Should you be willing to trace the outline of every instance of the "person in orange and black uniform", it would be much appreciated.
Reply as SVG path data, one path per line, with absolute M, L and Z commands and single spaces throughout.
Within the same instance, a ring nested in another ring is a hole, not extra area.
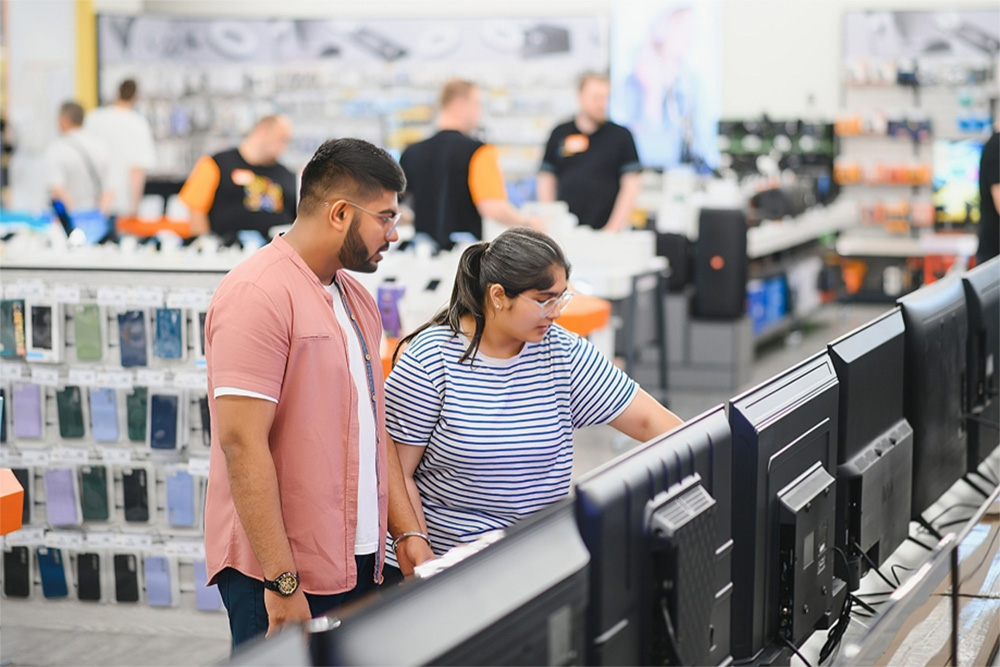
M 632 134 L 627 128 L 608 121 L 607 113 L 610 84 L 606 74 L 588 73 L 581 78 L 578 90 L 579 111 L 574 119 L 555 128 L 548 140 L 538 178 L 538 200 L 544 202 L 558 199 L 567 202 L 570 211 L 578 217 L 581 224 L 611 232 L 625 229 L 641 188 L 641 166 Z
M 292 223 L 296 209 L 296 176 L 277 161 L 290 140 L 292 128 L 289 120 L 283 115 L 263 117 L 239 146 L 210 156 L 203 156 L 194 167 L 178 196 L 191 211 L 191 233 L 195 236 L 211 232 L 232 243 L 240 230 L 256 230 L 266 238 L 271 227 Z
M 478 127 L 482 112 L 481 91 L 477 85 L 468 81 L 453 79 L 445 84 L 440 95 L 439 131 L 430 138 L 412 145 L 403 152 L 400 163 L 407 177 L 406 204 L 413 210 L 415 231 L 433 237 L 441 249 L 451 249 L 451 233 L 466 232 L 478 239 L 483 238 L 482 219 L 488 218 L 509 226 L 527 225 L 541 227 L 540 221 L 523 215 L 508 201 L 495 147 L 468 136 Z

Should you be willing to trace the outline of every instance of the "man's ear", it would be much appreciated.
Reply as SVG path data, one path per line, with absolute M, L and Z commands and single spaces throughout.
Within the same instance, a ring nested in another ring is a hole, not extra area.
M 334 230 L 338 232 L 343 232 L 349 227 L 351 220 L 349 210 L 352 207 L 344 200 L 338 200 L 331 205 L 328 209 L 327 221 Z

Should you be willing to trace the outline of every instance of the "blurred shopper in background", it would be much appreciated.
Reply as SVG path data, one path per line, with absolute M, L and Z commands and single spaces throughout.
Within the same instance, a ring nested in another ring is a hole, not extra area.
M 58 116 L 59 137 L 47 147 L 44 156 L 48 193 L 53 202 L 60 202 L 67 212 L 99 210 L 106 215 L 110 213 L 114 196 L 110 181 L 110 156 L 106 145 L 98 138 L 83 130 L 84 110 L 78 103 L 70 101 L 61 105 Z
M 483 218 L 488 218 L 508 226 L 523 225 L 541 226 L 540 221 L 524 216 L 509 202 L 495 147 L 470 136 L 478 127 L 482 114 L 482 91 L 475 83 L 453 78 L 441 90 L 437 133 L 425 140 L 409 146 L 402 154 L 400 161 L 407 178 L 406 204 L 413 210 L 415 231 L 430 236 L 443 250 L 453 247 L 451 233 L 465 232 L 480 240 L 483 236 Z
M 111 213 L 118 216 L 135 217 L 144 190 L 147 172 L 155 166 L 155 149 L 152 131 L 148 120 L 134 109 L 137 98 L 137 83 L 129 78 L 120 83 L 118 99 L 111 104 L 91 111 L 85 117 L 84 128 L 88 133 L 101 139 L 109 149 L 110 159 L 110 188 L 116 193 L 111 206 Z
M 538 200 L 544 202 L 560 200 L 567 203 L 570 211 L 578 217 L 581 224 L 613 232 L 625 229 L 641 188 L 641 166 L 631 132 L 626 128 L 609 121 L 607 116 L 610 82 L 605 74 L 588 73 L 581 78 L 578 89 L 579 110 L 574 119 L 555 128 L 547 143 L 538 179 Z
M 296 175 L 277 161 L 286 149 L 292 134 L 292 125 L 286 116 L 270 114 L 259 121 L 239 146 L 210 156 L 203 156 L 196 164 L 178 196 L 191 211 L 191 233 L 196 236 L 212 232 L 228 243 L 235 240 L 239 231 L 252 229 L 268 239 L 271 227 L 290 224 L 296 216 Z

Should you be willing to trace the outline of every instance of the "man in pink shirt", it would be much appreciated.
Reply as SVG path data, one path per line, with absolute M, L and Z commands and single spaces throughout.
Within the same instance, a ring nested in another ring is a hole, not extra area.
M 207 315 L 205 333 L 212 428 L 211 460 L 206 503 L 205 536 L 209 581 L 217 582 L 229 615 L 234 646 L 283 624 L 316 617 L 373 589 L 381 581 L 386 531 L 395 538 L 396 554 L 404 573 L 433 556 L 409 502 L 395 448 L 385 433 L 383 384 L 379 356 L 381 322 L 375 300 L 345 270 L 373 272 L 396 235 L 399 196 L 406 186 L 402 169 L 385 151 L 359 139 L 339 139 L 323 143 L 304 170 L 297 216 L 290 230 L 231 271 L 217 289 Z

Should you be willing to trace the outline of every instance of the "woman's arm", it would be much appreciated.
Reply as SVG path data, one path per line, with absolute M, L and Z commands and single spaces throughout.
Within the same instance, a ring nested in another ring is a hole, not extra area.
M 676 415 L 661 405 L 646 392 L 640 388 L 636 395 L 625 411 L 609 424 L 615 429 L 636 440 L 644 442 L 669 431 L 683 424 L 682 420 Z
M 416 468 L 422 458 L 425 447 L 396 443 L 390 438 L 389 442 L 395 446 L 402 471 L 403 478 L 410 501 L 421 531 L 426 534 L 427 530 L 419 493 L 413 477 Z

